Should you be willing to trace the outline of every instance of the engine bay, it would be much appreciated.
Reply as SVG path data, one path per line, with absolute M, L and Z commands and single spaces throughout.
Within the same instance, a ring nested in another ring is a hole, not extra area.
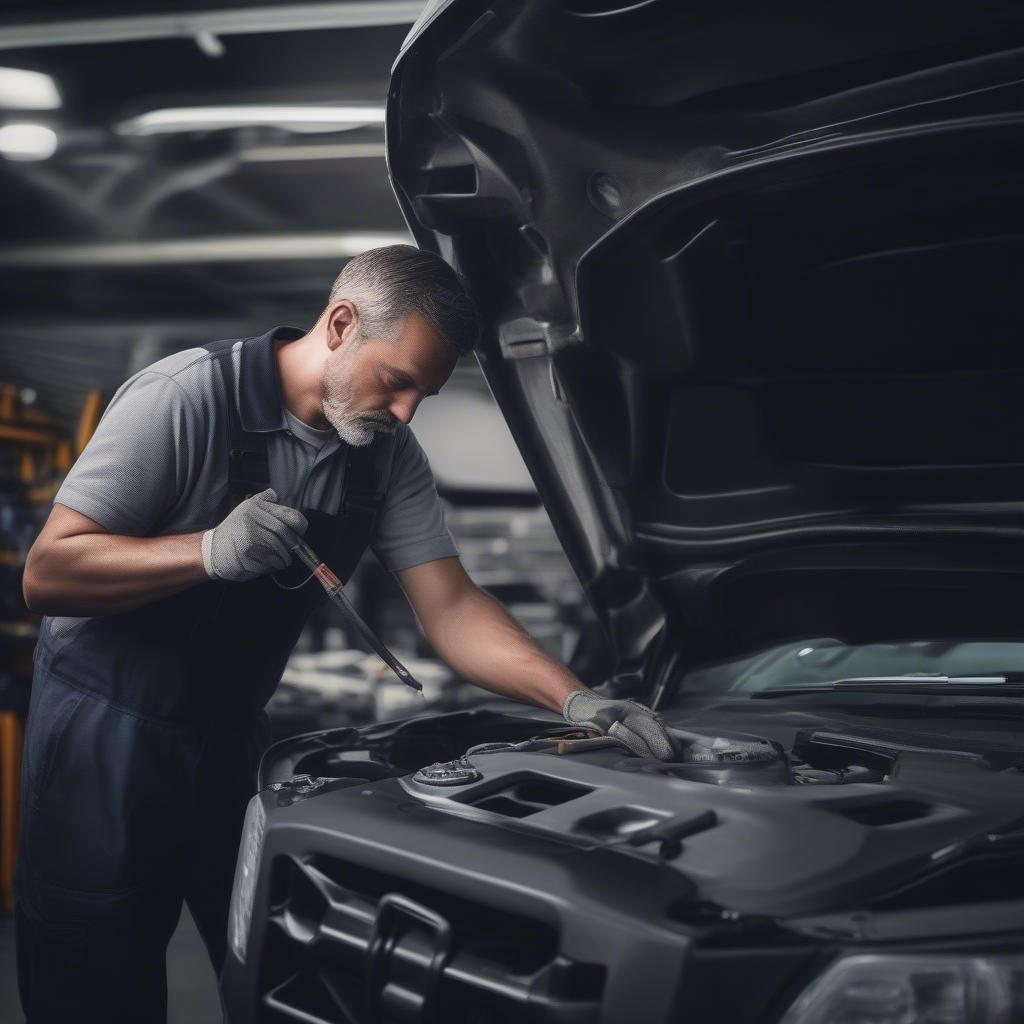
M 776 739 L 730 730 L 699 733 L 671 728 L 684 755 L 675 761 L 659 761 L 637 757 L 616 741 L 576 731 L 553 719 L 515 718 L 472 712 L 409 720 L 399 728 L 384 726 L 335 730 L 278 744 L 269 751 L 263 765 L 261 785 L 283 781 L 298 773 L 314 777 L 375 779 L 416 773 L 433 765 L 457 762 L 476 751 L 478 756 L 504 749 L 567 757 L 608 768 L 722 786 L 808 786 L 888 783 L 901 755 L 926 752 L 922 746 L 815 729 L 799 731 L 788 750 Z M 926 748 L 932 755 L 985 766 L 983 754 Z
M 279 803 L 326 793 L 388 794 L 397 804 L 474 822 L 486 828 L 539 837 L 581 850 L 603 850 L 680 871 L 706 902 L 746 914 L 795 915 L 874 905 L 969 862 L 981 887 L 1001 857 L 1019 866 L 1019 824 L 1009 820 L 1023 793 L 1020 769 L 974 751 L 937 748 L 821 729 L 798 730 L 792 743 L 731 730 L 704 731 L 690 758 L 668 763 L 637 757 L 610 738 L 575 732 L 542 712 L 517 716 L 470 711 L 311 735 L 271 749 L 263 767 L 263 783 L 278 789 Z

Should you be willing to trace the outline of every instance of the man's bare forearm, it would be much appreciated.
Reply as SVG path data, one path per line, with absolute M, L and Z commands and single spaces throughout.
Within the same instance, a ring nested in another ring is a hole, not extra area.
M 38 612 L 51 615 L 92 616 L 122 612 L 151 602 L 208 579 L 203 563 L 200 532 L 143 538 L 105 533 L 83 533 L 59 538 L 30 553 L 25 570 L 24 594 L 29 607 Z
M 498 601 L 480 589 L 468 588 L 437 622 L 427 636 L 439 656 L 460 676 L 491 691 L 535 704 L 560 712 L 567 694 L 583 685 L 566 667 L 543 651 L 532 638 Z

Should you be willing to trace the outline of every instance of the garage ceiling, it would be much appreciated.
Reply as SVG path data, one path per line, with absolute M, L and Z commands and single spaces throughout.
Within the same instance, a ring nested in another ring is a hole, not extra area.
M 73 418 L 86 383 L 110 392 L 131 369 L 195 340 L 243 333 L 286 321 L 305 327 L 317 317 L 331 281 L 348 255 L 370 246 L 409 238 L 386 177 L 382 121 L 389 69 L 420 4 L 394 0 L 295 4 L 179 2 L 171 10 L 166 3 L 104 4 L 7 3 L 0 24 L 0 67 L 40 72 L 53 78 L 61 98 L 56 110 L 19 110 L 0 94 L 0 130 L 25 123 L 54 131 L 58 148 L 45 160 L 0 159 L 0 378 L 36 387 L 41 408 Z

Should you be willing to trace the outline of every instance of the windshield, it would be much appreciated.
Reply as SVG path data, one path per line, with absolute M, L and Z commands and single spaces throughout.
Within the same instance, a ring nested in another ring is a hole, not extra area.
M 755 654 L 693 669 L 683 677 L 678 694 L 733 694 L 754 693 L 781 687 L 815 686 L 843 678 L 867 676 L 891 676 L 913 674 L 960 675 L 1024 671 L 1024 642 L 996 641 L 913 641 L 851 645 L 833 638 L 813 638 L 777 646 Z

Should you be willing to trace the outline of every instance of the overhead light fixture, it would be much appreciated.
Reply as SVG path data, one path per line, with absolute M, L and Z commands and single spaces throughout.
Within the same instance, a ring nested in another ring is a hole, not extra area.
M 27 110 L 51 110 L 61 108 L 61 98 L 53 78 L 44 73 L 14 68 L 0 67 L 0 107 L 8 109 Z
M 58 140 L 56 133 L 51 129 L 43 125 L 26 123 L 14 123 L 0 127 L 0 155 L 12 161 L 38 161 L 47 159 L 53 155 L 57 148 Z
M 296 234 L 244 235 L 139 241 L 27 245 L 0 247 L 0 267 L 71 267 L 165 265 L 234 262 L 241 263 L 347 259 L 367 249 L 397 244 L 411 244 L 408 234 L 397 232 L 364 233 L 353 232 L 333 234 Z
M 239 158 L 242 162 L 278 162 L 324 160 L 364 159 L 371 158 L 384 159 L 386 155 L 385 143 L 377 142 L 321 144 L 304 145 L 256 146 L 240 149 Z
M 117 131 L 123 134 L 145 136 L 149 135 L 260 126 L 277 127 L 296 132 L 328 132 L 350 129 L 384 123 L 385 107 L 352 105 L 338 106 L 260 105 L 230 106 L 185 107 L 154 110 L 126 120 L 117 125 Z

